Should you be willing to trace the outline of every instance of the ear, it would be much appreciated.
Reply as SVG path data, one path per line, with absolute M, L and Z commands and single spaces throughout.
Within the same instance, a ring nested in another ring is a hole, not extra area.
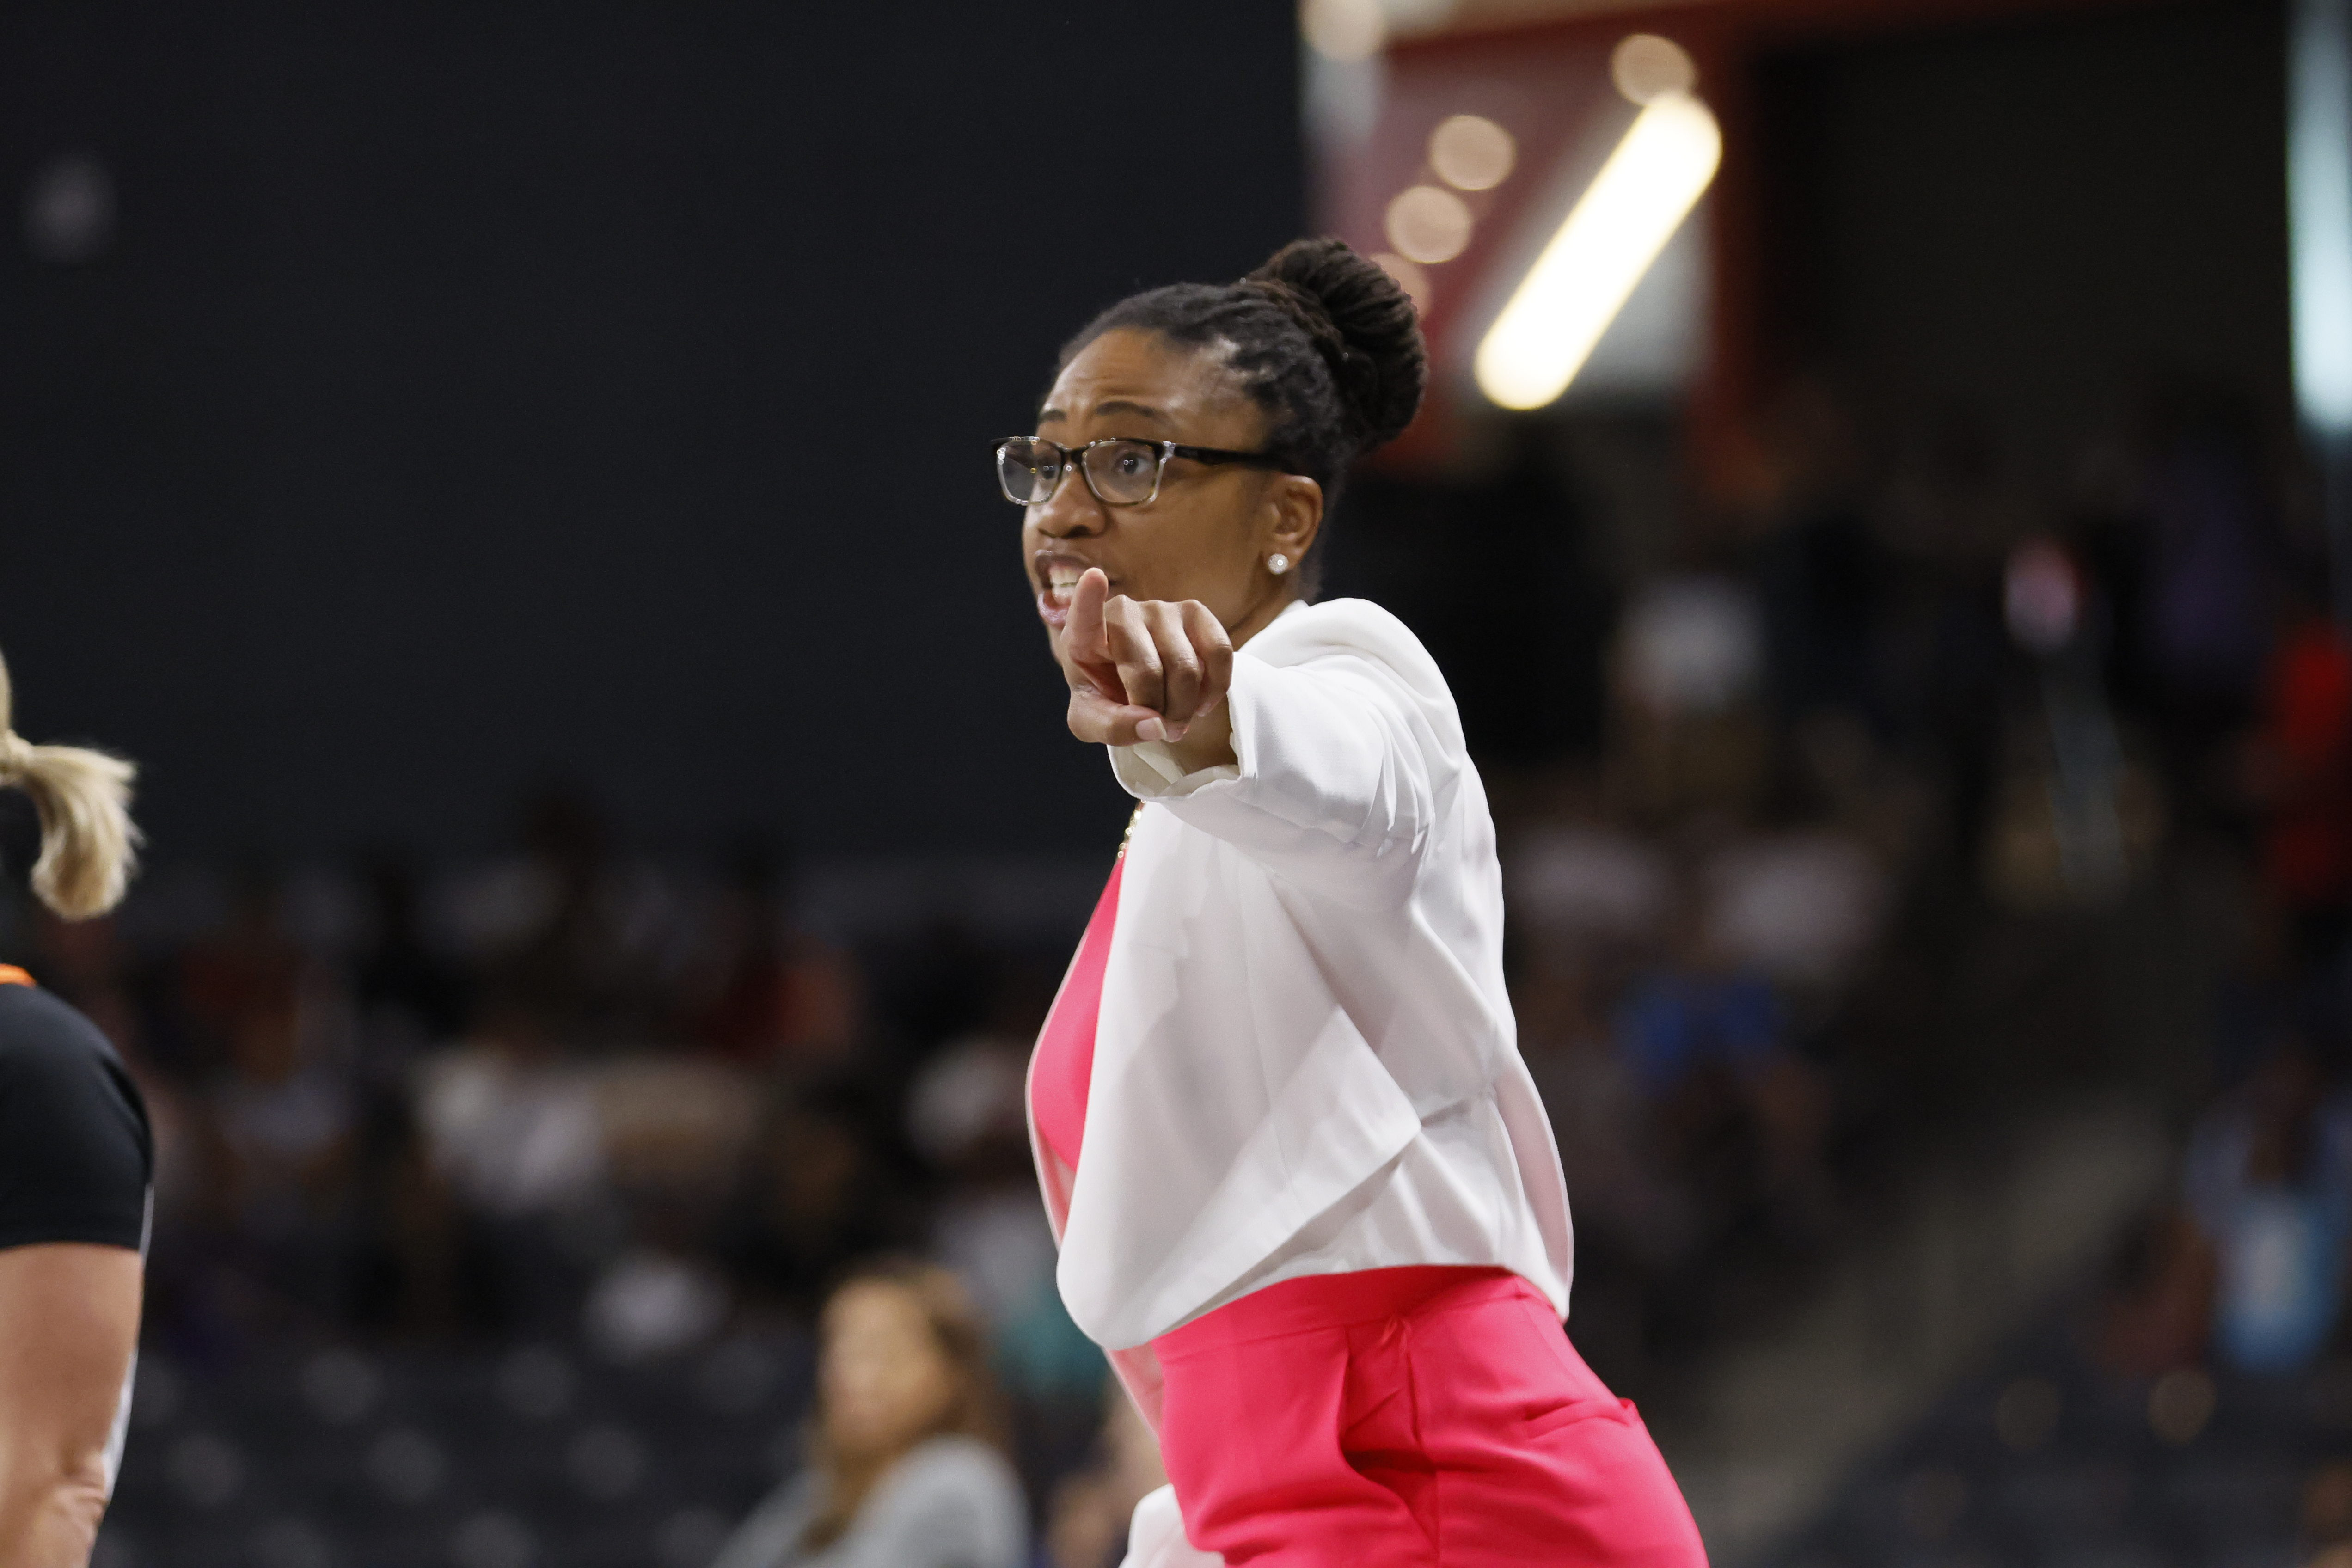
M 1272 477 L 1266 494 L 1265 532 L 1262 543 L 1264 552 L 1286 553 L 1294 563 L 1303 560 L 1314 543 L 1323 520 L 1324 496 L 1321 485 L 1308 477 L 1277 473 Z

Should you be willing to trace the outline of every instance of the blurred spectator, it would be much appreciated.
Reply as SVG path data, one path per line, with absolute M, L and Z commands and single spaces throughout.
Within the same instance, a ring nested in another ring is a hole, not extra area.
M 2327 1344 L 2343 1308 L 2347 1234 L 2352 1232 L 2352 1099 L 2334 1088 L 2319 1057 L 2299 1037 L 2290 1037 L 2243 1088 L 2209 1110 L 2191 1136 L 2184 1176 L 2189 1209 L 2215 1256 L 2214 1348 L 2227 1363 L 2246 1372 L 2287 1373 L 2307 1366 Z
M 627 1236 L 604 1261 L 585 1301 L 584 1329 L 589 1342 L 614 1362 L 638 1362 L 671 1355 L 704 1342 L 724 1323 L 731 1305 L 731 1286 L 709 1251 L 717 1222 L 760 1127 L 759 1085 L 732 1066 L 706 1059 L 642 1055 L 602 1061 L 590 1068 L 607 1173 Z
M 2263 812 L 2262 868 L 2269 889 L 2294 924 L 2298 956 L 2307 961 L 2330 959 L 2343 947 L 2352 910 L 2352 650 L 2341 630 L 2313 607 L 2307 607 L 2282 636 L 2272 653 L 2263 683 L 2263 705 L 2251 757 L 2252 794 Z
M 1055 1353 L 1063 1337 L 1031 1321 L 1040 1313 L 1066 1324 L 1054 1283 L 1057 1250 L 1035 1190 L 1024 1104 L 1028 1047 L 1018 1037 L 982 1034 L 952 1043 L 927 1064 L 914 1083 L 908 1108 L 910 1138 L 922 1156 L 950 1180 L 931 1221 L 932 1254 L 958 1273 L 996 1335 L 1000 1356 L 1020 1362 L 1004 1369 L 1016 1389 L 1061 1384 L 1069 1355 Z M 1080 1334 L 1077 1379 L 1090 1389 L 1101 1372 L 1100 1360 Z
M 1012 1467 L 1006 1462 L 982 1325 L 950 1274 L 922 1265 L 882 1264 L 860 1269 L 832 1296 L 822 1313 L 817 1397 L 806 1468 L 763 1502 L 728 1542 L 713 1568 L 1025 1568 L 1028 1557 L 1026 1507 Z
M 1618 763 L 1626 772 L 1633 800 L 1649 815 L 1668 815 L 1695 808 L 1735 806 L 1749 796 L 1763 775 L 1769 742 L 1758 704 L 1764 679 L 1763 632 L 1756 596 L 1744 583 L 1720 575 L 1691 574 L 1660 578 L 1632 599 L 1620 629 L 1616 669 L 1620 738 Z
M 569 789 L 550 789 L 530 799 L 524 812 L 521 856 L 478 877 L 458 905 L 466 939 L 507 989 L 531 993 L 546 1023 L 579 1049 L 642 1045 L 658 1027 L 666 942 L 685 923 L 664 908 L 661 890 L 649 877 L 625 875 L 614 861 L 604 818 L 585 797 Z
M 1675 939 L 1661 961 L 1633 977 L 1616 1010 L 1612 1026 L 1617 1047 L 1643 1093 L 1656 1108 L 1670 1164 L 1685 1172 L 1731 1224 L 1760 1198 L 1763 1217 L 1790 1240 L 1814 1236 L 1828 1220 L 1830 1192 L 1823 1160 L 1829 1110 L 1827 1088 L 1816 1068 L 1795 1051 L 1788 1006 L 1780 990 L 1737 950 L 1715 942 L 1705 902 L 1692 896 L 1685 900 Z
M 690 964 L 685 984 L 689 1000 L 687 1033 L 699 1044 L 727 1060 L 751 1067 L 773 1066 L 803 1079 L 844 1068 L 862 1033 L 862 998 L 856 976 L 841 952 L 791 931 L 786 923 L 784 875 L 777 854 L 757 841 L 739 847 L 708 923 L 703 950 Z
M 336 974 L 304 953 L 285 932 L 279 884 L 274 874 L 250 868 L 239 883 L 226 928 L 193 946 L 181 962 L 178 998 L 196 1047 L 200 1117 L 207 1148 L 205 1195 L 242 1258 L 244 1282 L 259 1292 L 246 1304 L 272 1315 L 290 1310 L 320 1320 L 340 1311 L 348 1216 L 344 1199 L 357 1111 L 351 1078 L 354 1046 L 349 1004 Z
M 273 872 L 247 866 L 237 879 L 226 927 L 194 941 L 179 959 L 175 999 L 192 1044 L 185 1067 L 198 1076 L 226 1067 L 236 1034 L 248 1026 L 262 1027 L 290 1011 L 301 980 L 305 957 L 283 929 L 281 887 Z
M 2145 521 L 2139 622 L 2173 796 L 2195 821 L 2209 823 L 2227 812 L 2216 748 L 2241 730 L 2252 710 L 2270 643 L 2284 555 L 2263 482 L 2251 417 L 2228 399 L 2192 390 L 2163 396 L 2154 410 L 2143 507 Z
M 278 994 L 257 993 L 247 999 L 233 1024 L 227 1068 L 213 1096 L 213 1113 L 225 1163 L 221 1173 L 226 1199 L 248 1240 L 267 1255 L 266 1273 L 279 1291 L 314 1312 L 331 1313 L 339 1308 L 344 1189 L 356 1113 L 348 1065 L 349 1039 L 341 1000 L 320 976 Z
M 739 849 L 711 915 L 703 955 L 688 974 L 688 990 L 695 997 L 689 1031 L 700 1044 L 729 1059 L 756 1066 L 773 1058 L 794 1030 L 793 990 L 786 964 L 782 877 L 776 855 L 763 844 L 747 844 Z
M 550 1024 L 548 1009 L 535 994 L 512 987 L 492 994 L 478 1026 L 465 1043 L 424 1059 L 416 1068 L 415 1109 L 431 1166 L 458 1203 L 469 1275 L 477 1284 L 480 1311 L 509 1331 L 542 1333 L 568 1331 L 588 1260 L 570 1242 L 570 1226 L 606 1192 L 606 1147 L 593 1085 L 564 1052 Z
M 713 1269 L 674 1244 L 670 1247 L 640 1246 L 624 1253 L 604 1269 L 590 1289 L 583 1309 L 584 1337 L 608 1360 L 621 1364 L 667 1357 L 707 1342 L 724 1324 L 730 1306 L 727 1284 Z
M 1598 966 L 1570 944 L 1556 942 L 1544 944 L 1529 960 L 1518 984 L 1519 1046 L 1549 1112 L 1581 1237 L 1636 1260 L 1651 1272 L 1668 1269 L 1685 1261 L 1696 1239 L 1695 1215 L 1686 1198 L 1657 1166 L 1649 1100 L 1626 1057 L 1616 1050 L 1597 991 Z
M 2213 1250 L 2186 1209 L 2168 1201 L 2141 1216 L 2126 1237 L 2110 1270 L 2095 1331 L 2095 1355 L 2110 1373 L 2121 1378 L 2147 1379 L 2202 1363 L 2210 1348 L 2214 1283 Z
M 1718 851 L 1702 867 L 1706 948 L 1735 965 L 1784 984 L 1826 988 L 1850 979 L 1880 931 L 1889 895 L 1885 877 L 1864 846 L 1832 826 L 1822 825 L 1745 838 Z
M 1864 501 L 1860 442 L 1843 401 L 1821 379 L 1795 383 L 1779 400 L 1766 423 L 1763 458 L 1751 502 L 1762 515 L 1763 535 L 1756 552 L 1769 692 L 1778 721 L 1787 725 L 1834 711 L 1874 721 L 1880 695 L 1875 689 L 1877 626 L 1885 569 Z
M 2237 411 L 2181 402 L 2162 409 L 2147 494 L 2150 655 L 2185 708 L 2201 700 L 2232 704 L 2249 695 L 2267 646 L 2273 581 L 2273 548 L 2249 436 Z
M 813 1319 L 826 1289 L 852 1259 L 905 1241 L 906 1223 L 861 1101 L 842 1089 L 782 1093 L 769 1108 L 719 1229 L 718 1250 L 752 1303 L 805 1321 Z
M 383 1059 L 387 1068 L 401 1065 L 419 1048 L 454 1039 L 463 1025 L 469 998 L 464 977 L 430 945 L 425 931 L 422 894 L 415 868 L 405 855 L 381 849 L 364 858 L 359 871 L 368 900 L 366 940 L 352 963 L 354 998 L 372 1043 L 371 1055 Z
M 1877 677 L 1896 741 L 1944 798 L 1948 847 L 1959 867 L 1975 865 L 1993 799 L 2001 738 L 2004 640 L 2000 621 L 1999 563 L 2014 532 L 2015 500 L 2004 491 L 2001 458 L 1983 422 L 1966 410 L 1945 406 L 1915 422 L 1896 444 L 1876 509 L 1875 533 L 1885 552 Z
M 467 1205 L 488 1215 L 520 1217 L 553 1212 L 576 1205 L 595 1192 L 605 1173 L 605 1148 L 593 1085 L 565 1058 L 541 1005 L 527 993 L 509 991 L 493 996 L 479 1029 L 465 1043 L 420 1063 L 417 1084 L 420 1118 L 436 1166 Z
M 1015 1458 L 1040 1495 L 1084 1457 L 1099 1419 L 1098 1392 L 1106 1367 L 1101 1352 L 1076 1327 L 1062 1301 L 1055 1276 L 1057 1248 L 1038 1196 L 1028 1132 L 1026 1083 L 1029 1053 L 1052 993 L 1015 973 L 1002 989 L 987 1029 L 949 1043 L 917 1076 L 908 1105 L 909 1141 L 945 1182 L 929 1226 L 931 1255 L 960 1275 L 989 1328 L 995 1367 L 1009 1394 Z
M 1049 1503 L 1045 1551 L 1048 1568 L 1115 1568 L 1124 1558 L 1133 1510 L 1143 1497 L 1168 1482 L 1158 1440 L 1122 1388 L 1108 1380 L 1102 1392 L 1104 1411 L 1095 1463 L 1067 1478 L 1055 1490 Z
M 355 1321 L 375 1326 L 445 1323 L 453 1311 L 448 1234 L 438 1207 L 412 1093 L 415 1063 L 461 1035 L 471 999 L 466 975 L 432 947 L 425 934 L 422 891 L 414 864 L 403 854 L 379 849 L 362 859 L 359 879 L 367 897 L 362 943 L 352 960 L 352 1000 L 357 1014 L 356 1128 L 352 1163 L 352 1254 L 350 1261 L 352 1310 Z
M 1654 842 L 1603 823 L 1589 821 L 1570 826 L 1549 826 L 1519 836 L 1505 866 L 1513 914 L 1578 949 L 1637 950 L 1658 939 L 1674 917 L 1677 897 L 1672 862 Z
M 1742 585 L 1725 578 L 1692 575 L 1663 578 L 1629 606 L 1622 634 L 1622 679 L 1629 696 L 1644 710 L 1670 717 L 1718 713 L 1754 695 L 1762 676 L 1761 630 L 1755 599 Z
M 2306 1568 L 2352 1568 L 2352 1459 L 2338 1458 L 2321 1465 L 2307 1479 L 2303 1491 L 2299 1562 Z

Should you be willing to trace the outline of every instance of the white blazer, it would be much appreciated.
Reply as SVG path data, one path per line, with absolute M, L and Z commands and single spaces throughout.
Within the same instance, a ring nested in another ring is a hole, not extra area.
M 1503 902 L 1491 816 L 1446 683 L 1421 643 L 1391 614 L 1363 600 L 1290 606 L 1236 654 L 1229 699 L 1235 763 L 1184 775 L 1164 745 L 1109 749 L 1116 777 L 1144 804 L 1132 828 L 1106 968 L 1079 1166 L 1073 1172 L 1031 1132 L 1048 1211 L 1060 1244 L 1058 1287 L 1076 1322 L 1106 1350 L 1139 1409 L 1158 1427 L 1161 1377 L 1148 1342 L 1224 1302 L 1284 1278 L 1406 1265 L 1496 1265 L 1521 1274 L 1567 1313 L 1572 1241 L 1561 1163 L 1537 1090 L 1518 1054 L 1502 971 Z M 1170 1499 L 1155 1493 L 1136 1525 L 1173 1517 Z

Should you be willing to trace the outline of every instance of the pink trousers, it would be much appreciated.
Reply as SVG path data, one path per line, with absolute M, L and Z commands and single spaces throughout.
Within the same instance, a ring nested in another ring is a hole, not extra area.
M 1574 1352 L 1547 1300 L 1527 1281 L 1496 1268 L 1403 1268 L 1286 1280 L 1244 1297 L 1154 1342 L 1164 1373 L 1162 1448 L 1191 1543 L 1223 1553 L 1229 1568 L 1499 1568 L 1506 1564 L 1625 1564 L 1654 1568 L 1705 1568 L 1705 1550 L 1679 1489 L 1631 1404 L 1613 1397 Z

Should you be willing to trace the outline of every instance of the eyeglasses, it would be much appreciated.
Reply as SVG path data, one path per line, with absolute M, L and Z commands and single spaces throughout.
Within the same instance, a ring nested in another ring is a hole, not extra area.
M 1271 454 L 1241 452 L 1135 438 L 1105 438 L 1072 449 L 1046 438 L 1015 437 L 1000 441 L 995 447 L 999 482 L 1006 500 L 1024 506 L 1041 504 L 1050 499 L 1071 467 L 1079 468 L 1090 491 L 1103 505 L 1115 507 L 1140 505 L 1156 499 L 1166 463 L 1172 457 L 1209 464 L 1244 464 L 1278 469 L 1282 465 Z

